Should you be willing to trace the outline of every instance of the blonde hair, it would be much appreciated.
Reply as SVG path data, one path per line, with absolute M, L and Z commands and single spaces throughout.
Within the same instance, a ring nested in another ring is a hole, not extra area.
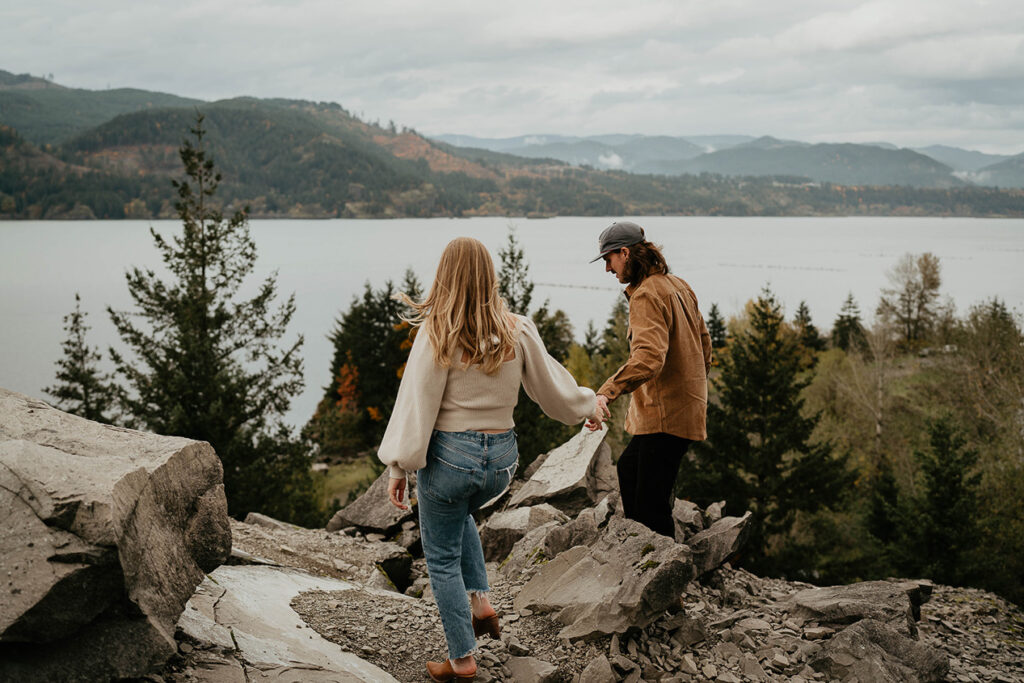
M 418 303 L 402 292 L 397 296 L 414 310 L 414 314 L 405 320 L 417 327 L 425 327 L 434 351 L 434 360 L 441 367 L 450 367 L 456 349 L 463 348 L 467 365 L 481 365 L 485 374 L 494 374 L 515 345 L 514 321 L 498 291 L 498 283 L 492 259 L 485 246 L 478 240 L 462 236 L 450 242 L 442 253 L 435 278 L 425 299 Z

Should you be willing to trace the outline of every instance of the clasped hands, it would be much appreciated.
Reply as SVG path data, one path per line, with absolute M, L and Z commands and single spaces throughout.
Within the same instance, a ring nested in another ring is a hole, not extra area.
M 585 424 L 586 428 L 592 431 L 596 431 L 602 428 L 604 422 L 611 418 L 611 414 L 608 405 L 608 397 L 598 393 L 596 406 L 594 414 L 588 418 Z

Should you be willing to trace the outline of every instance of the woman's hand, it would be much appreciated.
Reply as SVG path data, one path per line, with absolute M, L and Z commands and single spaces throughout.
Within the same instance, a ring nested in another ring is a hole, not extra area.
M 409 510 L 408 506 L 403 502 L 406 498 L 407 478 L 390 478 L 388 486 L 388 493 L 390 502 L 401 510 Z
M 606 396 L 598 394 L 596 398 L 596 406 L 594 415 L 588 418 L 585 425 L 590 431 L 596 431 L 602 428 L 602 424 L 611 417 L 610 411 L 608 407 L 608 400 Z

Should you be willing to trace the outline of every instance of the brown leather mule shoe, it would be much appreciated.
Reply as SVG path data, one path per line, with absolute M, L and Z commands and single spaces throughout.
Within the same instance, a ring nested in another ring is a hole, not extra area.
M 480 619 L 474 616 L 472 618 L 472 623 L 474 635 L 478 637 L 488 633 L 492 639 L 500 639 L 500 628 L 498 615 L 495 613 L 488 617 Z
M 426 667 L 432 680 L 438 683 L 446 683 L 450 681 L 464 682 L 473 681 L 476 675 L 476 670 L 469 674 L 456 674 L 453 669 L 450 660 L 440 663 L 430 661 L 426 662 Z

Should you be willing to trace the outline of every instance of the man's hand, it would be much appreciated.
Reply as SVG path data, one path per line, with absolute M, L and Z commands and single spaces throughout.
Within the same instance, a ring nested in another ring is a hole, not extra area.
M 601 429 L 603 423 L 612 416 L 608 407 L 608 400 L 606 396 L 598 394 L 597 397 L 595 412 L 587 421 L 585 425 L 590 431 L 596 431 Z
M 388 486 L 388 493 L 390 502 L 401 510 L 408 510 L 409 508 L 404 502 L 406 498 L 407 478 L 390 478 Z

